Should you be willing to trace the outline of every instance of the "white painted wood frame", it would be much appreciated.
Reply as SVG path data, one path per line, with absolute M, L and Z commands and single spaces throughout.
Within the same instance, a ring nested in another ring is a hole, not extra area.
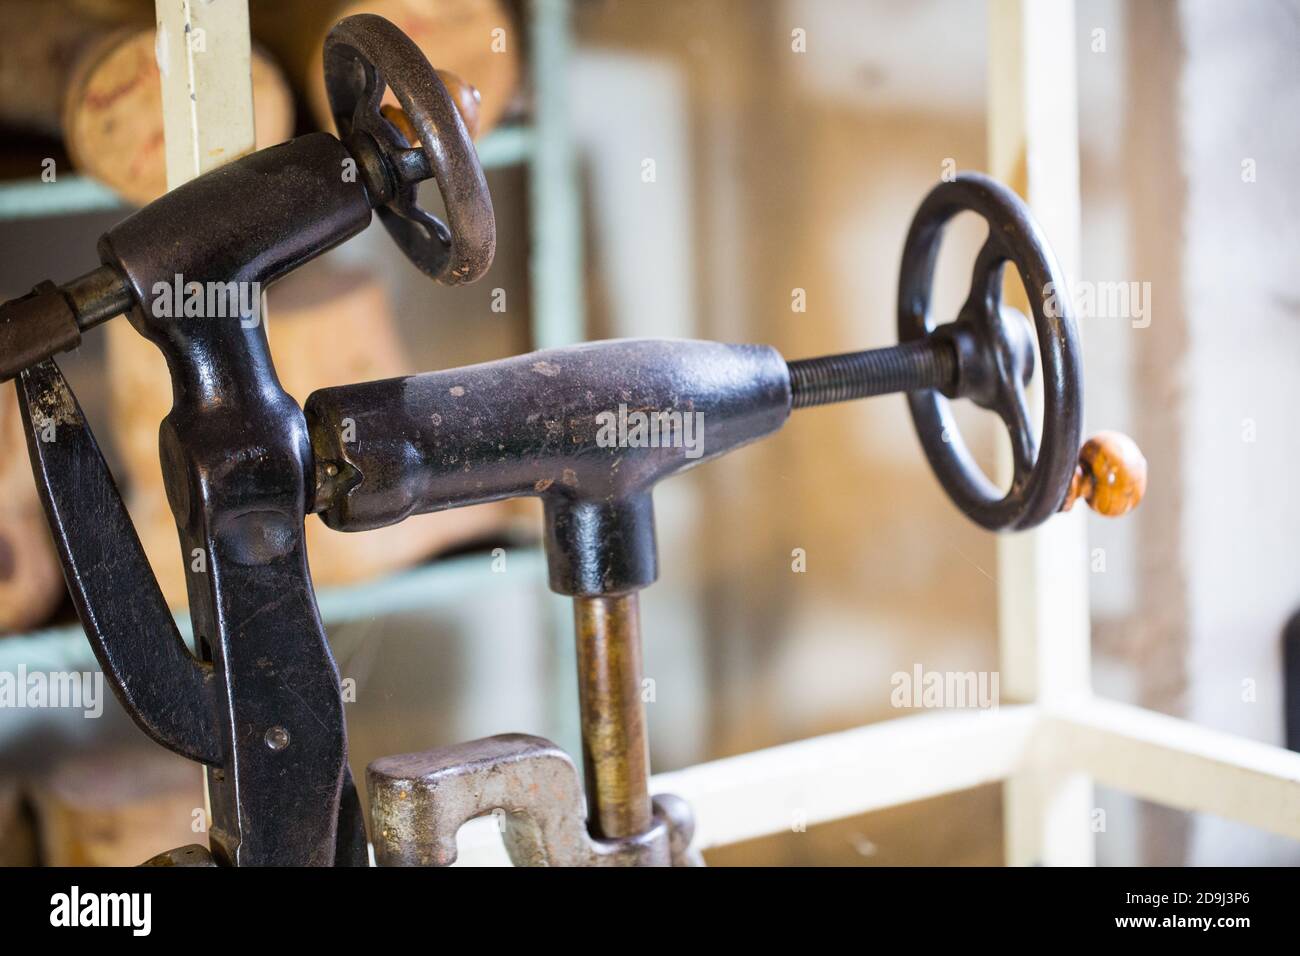
M 254 150 L 255 144 L 251 68 L 251 38 L 247 0 L 156 0 L 156 55 L 161 81 L 167 184 L 169 190 Z M 152 345 L 137 338 L 133 330 L 125 327 L 115 345 L 120 349 L 153 349 Z M 205 767 L 205 813 L 210 825 L 211 815 Z
M 988 106 L 988 171 L 1022 195 L 1047 235 L 1068 282 L 1078 277 L 1080 230 L 1074 3 L 1070 0 L 991 0 L 989 7 Z M 1029 532 L 998 537 L 999 682 L 1006 700 L 1019 703 L 1058 703 L 1087 694 L 1090 682 L 1090 636 L 1084 507 L 1080 507 Z M 1029 765 L 1008 778 L 1003 788 L 1005 860 L 1010 864 L 1087 865 L 1095 862 L 1091 818 L 1094 791 L 1088 778 L 1067 768 L 1051 769 Z M 1049 295 L 1049 290 L 1022 290 L 1014 279 L 1007 278 L 1006 300 L 1028 314 L 1026 296 Z M 1031 384 L 1031 405 L 1041 406 L 1041 375 Z M 1002 472 L 1010 478 L 1009 443 L 1002 457 Z
M 253 150 L 255 141 L 251 69 L 251 43 L 247 0 L 156 0 L 156 55 L 161 77 L 167 181 L 169 190 Z

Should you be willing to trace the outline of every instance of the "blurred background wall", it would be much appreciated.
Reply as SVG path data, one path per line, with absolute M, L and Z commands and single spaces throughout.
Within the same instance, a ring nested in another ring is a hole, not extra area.
M 1300 601 L 1290 544 L 1300 531 L 1300 504 L 1289 491 L 1300 448 L 1287 416 L 1300 397 L 1297 193 L 1290 175 L 1300 160 L 1300 5 L 1292 1 L 1076 0 L 1084 281 L 1139 283 L 1146 314 L 1083 316 L 1089 427 L 1129 431 L 1149 456 L 1151 482 L 1135 520 L 1089 519 L 1095 684 L 1100 693 L 1270 743 L 1282 743 L 1281 627 Z M 574 4 L 576 43 L 568 74 L 581 177 L 589 336 L 681 336 L 770 343 L 792 358 L 893 343 L 898 256 L 914 207 L 945 171 L 985 168 L 987 7 L 972 0 L 590 0 Z M 654 768 L 661 770 L 893 717 L 891 675 L 901 671 L 992 671 L 996 664 L 996 564 L 993 539 L 961 517 L 930 474 L 901 396 L 803 412 L 778 436 L 667 483 L 656 492 L 662 579 L 642 598 Z M 379 616 L 330 627 L 343 672 L 359 681 L 349 715 L 354 770 L 375 756 L 514 729 L 549 735 L 576 753 L 573 667 L 562 607 L 539 591 L 537 564 L 524 561 L 448 609 Z M 481 288 L 433 290 L 375 230 L 328 258 L 382 278 L 411 371 L 483 360 L 528 348 L 527 183 L 515 170 L 491 174 L 503 251 Z M 710 853 L 712 863 L 952 864 L 1001 862 L 1001 791 L 988 788 Z M 1096 836 L 1099 864 L 1300 863 L 1297 845 L 1215 819 L 1192 817 L 1099 791 L 1107 828 Z M 91 265 L 91 239 L 113 216 L 5 227 L 0 292 L 14 296 L 47 274 L 62 280 Z M 956 313 L 984 227 L 958 220 L 939 262 L 937 313 Z M 101 437 L 102 354 L 88 343 L 69 372 Z M 981 461 L 991 466 L 998 432 L 984 414 L 962 411 L 961 425 Z M 29 742 L 0 755 L 23 773 L 42 763 Z M 486 307 L 491 288 L 506 288 L 511 307 L 500 315 Z M 535 535 L 535 514 L 524 512 L 510 534 Z M 792 50 L 792 30 L 805 33 L 805 52 Z M 119 714 L 115 740 L 132 739 Z M 77 745 L 96 750 L 107 730 Z
M 1081 0 L 1076 5 L 1084 281 L 1140 283 L 1146 314 L 1084 315 L 1089 425 L 1134 433 L 1151 461 L 1151 489 L 1136 522 L 1090 521 L 1095 676 L 1099 692 L 1256 739 L 1283 743 L 1280 630 L 1300 597 L 1290 549 L 1300 518 L 1287 487 L 1300 453 L 1279 418 L 1296 403 L 1297 190 L 1286 174 L 1300 155 L 1300 7 L 1296 4 Z M 981 169 L 985 163 L 986 7 L 966 2 L 605 3 L 585 19 L 574 93 L 590 174 L 595 323 L 617 334 L 677 333 L 771 342 L 791 357 L 892 342 L 898 252 L 914 206 L 946 167 Z M 659 606 L 698 600 L 708 684 L 699 755 L 730 753 L 891 716 L 889 676 L 900 669 L 983 670 L 996 666 L 993 542 L 956 515 L 921 459 L 901 397 L 806 413 L 776 438 L 683 479 L 671 489 L 680 525 L 665 534 L 665 582 L 646 601 L 652 669 L 661 657 Z M 1099 863 L 1297 862 L 1297 846 L 1217 819 L 1198 819 L 1101 792 L 1109 828 L 1098 836 Z M 789 836 L 764 849 L 789 861 L 872 848 L 868 856 L 925 860 L 918 834 L 945 811 L 931 806 L 831 828 L 840 836 Z M 982 227 L 959 223 L 940 263 L 941 310 L 958 306 Z M 996 794 L 953 799 L 983 853 L 998 856 L 998 806 Z M 987 457 L 994 436 L 985 422 L 966 418 Z M 807 550 L 807 573 L 790 572 L 791 549 Z M 793 29 L 806 30 L 807 53 L 790 51 Z M 637 266 L 633 281 L 619 279 L 614 258 Z M 657 181 L 640 180 L 643 160 L 655 161 Z M 795 289 L 806 294 L 807 312 L 792 311 Z M 670 101 L 679 103 L 675 124 L 662 116 Z M 949 841 L 930 860 L 952 861 Z M 683 286 L 694 293 L 683 319 Z

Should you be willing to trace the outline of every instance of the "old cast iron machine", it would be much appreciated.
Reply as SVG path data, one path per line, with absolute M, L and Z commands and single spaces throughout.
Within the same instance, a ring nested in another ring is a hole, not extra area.
M 439 864 L 454 860 L 456 830 L 470 817 L 504 810 L 507 848 L 518 864 L 679 864 L 692 862 L 690 809 L 670 795 L 650 796 L 636 595 L 657 577 L 651 491 L 662 478 L 772 433 L 798 408 L 905 391 L 922 444 L 943 486 L 966 515 L 990 530 L 1030 529 L 1081 497 L 1105 514 L 1120 514 L 1136 504 L 1145 486 L 1145 463 L 1129 439 L 1107 434 L 1081 447 L 1082 374 L 1073 319 L 1030 294 L 1044 394 L 1041 443 L 1034 434 L 1025 393 L 1035 362 L 1029 323 L 1001 302 L 1001 268 L 1011 261 L 1028 291 L 1066 288 L 1049 248 L 1018 198 L 986 177 L 970 175 L 937 186 L 921 205 L 904 247 L 898 306 L 899 346 L 789 363 L 770 347 L 656 339 L 598 342 L 424 375 L 319 390 L 300 408 L 278 383 L 263 327 L 255 314 L 179 315 L 161 305 L 176 276 L 204 285 L 267 284 L 365 229 L 376 211 L 403 253 L 431 278 L 450 285 L 476 280 L 493 260 L 495 225 L 490 196 L 456 101 L 413 43 L 379 16 L 359 15 L 340 21 L 326 41 L 323 67 L 339 136 L 315 133 L 244 157 L 179 187 L 111 228 L 99 241 L 100 268 L 60 286 L 47 282 L 0 307 L 0 376 L 17 380 L 33 467 L 77 612 L 112 688 L 138 725 L 158 743 L 206 766 L 212 809 L 210 847 L 183 847 L 153 861 L 171 865 L 365 865 L 366 830 L 349 767 L 339 676 L 319 617 L 303 544 L 303 521 L 314 511 L 337 530 L 373 529 L 421 513 L 528 494 L 543 499 L 550 586 L 575 600 L 586 787 L 566 753 L 539 737 L 509 735 L 375 761 L 369 769 L 372 840 L 380 863 Z M 160 457 L 184 559 L 205 555 L 187 580 L 197 655 L 177 632 L 106 463 L 53 355 L 76 346 L 83 332 L 122 313 L 165 354 L 175 403 L 160 427 Z M 990 235 L 976 261 L 971 291 L 955 322 L 935 326 L 929 305 L 934 265 L 945 222 L 967 208 L 986 219 Z M 1011 437 L 1013 478 L 1003 494 L 975 466 L 951 419 L 948 401 L 965 397 L 1001 416 Z M 703 423 L 694 446 L 603 441 L 601 430 L 618 409 L 637 409 L 658 421 Z M 420 206 L 416 186 L 436 178 L 446 210 L 446 224 Z M 400 113 L 380 105 L 386 87 L 398 97 Z

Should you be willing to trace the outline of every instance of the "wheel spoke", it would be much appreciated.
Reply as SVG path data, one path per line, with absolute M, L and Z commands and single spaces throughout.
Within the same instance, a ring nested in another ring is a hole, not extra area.
M 980 305 L 979 313 L 983 316 L 990 319 L 997 316 L 1001 307 L 1003 266 L 1008 257 L 993 233 L 990 224 L 990 234 L 981 248 L 975 260 L 972 272 L 969 301 Z
M 1013 485 L 1018 485 L 1026 481 L 1036 462 L 1038 454 L 1037 441 L 1030 418 L 1026 394 L 1021 384 L 1017 382 L 1009 389 L 1003 390 L 999 404 L 998 413 L 1006 427 L 1011 441 L 1013 466 Z

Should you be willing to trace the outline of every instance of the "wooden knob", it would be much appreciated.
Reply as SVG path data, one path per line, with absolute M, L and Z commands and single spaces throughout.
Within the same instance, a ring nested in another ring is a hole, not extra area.
M 481 105 L 481 97 L 478 90 L 455 73 L 444 70 L 436 70 L 437 74 L 450 94 L 471 138 L 476 140 L 478 133 Z
M 1076 499 L 1081 498 L 1097 513 L 1109 517 L 1117 517 L 1127 513 L 1137 506 L 1145 493 L 1147 478 L 1147 462 L 1141 451 L 1131 438 L 1121 433 L 1108 431 L 1098 433 L 1086 441 L 1080 452 L 1074 476 L 1061 511 L 1069 511 Z
M 451 96 L 471 138 L 476 139 L 480 112 L 480 96 L 477 90 L 454 73 L 438 69 L 437 74 Z M 397 128 L 412 146 L 419 145 L 418 135 L 404 110 L 394 104 L 386 103 L 381 106 L 380 113 Z

